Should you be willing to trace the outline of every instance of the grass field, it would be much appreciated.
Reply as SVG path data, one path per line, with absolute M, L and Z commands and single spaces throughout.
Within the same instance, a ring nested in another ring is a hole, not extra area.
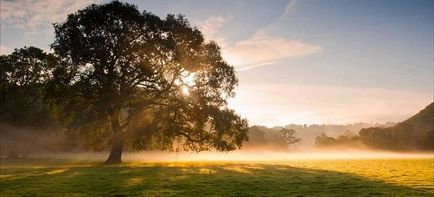
M 114 166 L 103 166 L 99 163 L 68 160 L 57 160 L 28 159 L 24 160 L 1 160 L 0 185 L 0 196 L 377 196 L 434 196 L 434 161 L 430 159 L 387 159 L 365 160 L 314 160 L 260 163 L 242 162 L 171 162 L 167 163 L 147 162 L 127 162 L 123 164 Z

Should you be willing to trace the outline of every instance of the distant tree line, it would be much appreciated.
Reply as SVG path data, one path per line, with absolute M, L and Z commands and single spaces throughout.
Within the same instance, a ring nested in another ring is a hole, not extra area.
M 282 128 L 269 128 L 262 126 L 253 126 L 249 128 L 248 136 L 250 141 L 245 142 L 243 149 L 248 150 L 248 149 L 273 150 L 279 150 L 284 151 L 289 150 L 303 139 L 296 137 L 296 131 L 292 129 Z
M 371 127 L 389 127 L 395 125 L 396 123 L 389 122 L 382 124 L 377 123 L 371 124 L 373 123 L 368 123 L 358 122 L 360 123 L 344 124 L 309 124 L 311 125 L 303 124 L 305 125 L 299 124 L 290 124 L 285 126 L 284 128 L 292 129 L 297 131 L 297 137 L 304 139 L 297 145 L 300 147 L 313 147 L 314 145 L 315 138 L 323 133 L 325 133 L 330 136 L 334 136 L 345 135 L 351 136 L 357 134 L 361 129 Z
M 364 147 L 377 149 L 382 150 L 405 151 L 430 150 L 434 150 L 434 130 L 430 131 L 423 135 L 419 136 L 412 134 L 413 129 L 408 128 L 404 130 L 400 128 L 386 128 L 372 127 L 360 130 L 359 135 L 350 136 L 352 135 L 339 135 L 338 137 L 334 137 L 328 136 L 324 133 L 319 136 L 315 137 L 315 146 L 322 148 L 359 148 Z
M 364 128 L 359 131 L 357 135 L 340 135 L 337 137 L 331 137 L 324 133 L 323 133 L 315 138 L 315 146 L 323 148 L 350 147 L 356 147 L 363 146 L 369 148 L 379 149 L 384 150 L 403 151 L 434 150 L 434 103 L 432 103 L 423 110 L 414 116 L 394 126 L 385 128 L 375 127 Z

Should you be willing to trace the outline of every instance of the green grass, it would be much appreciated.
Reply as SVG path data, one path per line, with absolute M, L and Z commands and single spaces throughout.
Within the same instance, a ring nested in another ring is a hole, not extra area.
M 130 162 L 114 166 L 103 166 L 99 163 L 91 162 L 78 162 L 70 160 L 46 160 L 28 159 L 11 161 L 3 160 L 0 164 L 0 196 L 378 196 L 434 196 L 434 163 L 433 159 L 383 160 L 325 160 L 295 161 L 275 163 L 221 162 L 194 162 L 148 163 Z

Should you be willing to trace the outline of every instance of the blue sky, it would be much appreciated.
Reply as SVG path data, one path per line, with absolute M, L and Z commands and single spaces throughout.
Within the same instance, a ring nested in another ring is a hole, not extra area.
M 225 59 L 236 67 L 240 82 L 236 97 L 230 100 L 230 106 L 243 116 L 248 118 L 251 124 L 261 124 L 269 126 L 293 123 L 336 123 L 400 121 L 417 112 L 433 100 L 433 0 L 427 0 L 278 0 L 272 1 L 262 0 L 229 1 L 221 0 L 184 0 L 146 1 L 127 1 L 137 5 L 140 10 L 146 10 L 161 16 L 171 13 L 181 13 L 187 16 L 191 23 L 201 29 L 208 40 L 215 40 L 221 45 Z M 27 1 L 1 1 L 1 53 L 7 53 L 17 47 L 32 45 L 49 50 L 48 46 L 53 39 L 53 31 L 50 24 L 64 20 L 66 15 L 93 2 L 89 0 L 70 1 L 62 0 L 29 0 Z

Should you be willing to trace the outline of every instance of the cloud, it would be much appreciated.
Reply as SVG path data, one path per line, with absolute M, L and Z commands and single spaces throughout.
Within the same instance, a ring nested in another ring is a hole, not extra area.
M 3 23 L 10 24 L 17 28 L 22 28 L 37 29 L 35 28 L 50 26 L 54 22 L 59 22 L 66 19 L 67 13 L 71 13 L 90 4 L 95 1 L 91 0 L 76 0 L 72 1 L 68 0 L 17 0 L 15 1 L 3 1 L 0 10 L 1 22 Z
M 348 87 L 325 85 L 294 85 L 273 83 L 263 84 L 251 84 L 241 83 L 238 88 L 236 97 L 229 100 L 229 106 L 244 117 L 246 117 L 252 125 L 257 124 L 269 126 L 281 126 L 292 123 L 303 124 L 311 124 L 315 123 L 320 124 L 340 124 L 358 122 L 399 122 L 417 113 L 427 105 L 432 102 L 432 94 L 397 90 L 374 88 Z
M 272 65 L 278 62 L 274 62 L 272 61 L 270 62 L 266 62 L 254 64 L 246 66 L 241 67 L 237 67 L 236 70 L 237 71 L 242 71 L 252 69 L 258 67 L 270 65 Z
M 289 0 L 285 8 L 285 10 L 282 16 L 282 17 L 286 17 L 293 9 L 295 9 L 297 2 L 297 0 Z
M 320 46 L 311 44 L 297 39 L 291 39 L 283 37 L 273 36 L 264 31 L 260 31 L 252 36 L 248 39 L 238 42 L 224 49 L 223 54 L 226 60 L 233 65 L 239 70 L 244 70 L 260 66 L 269 65 L 290 58 L 299 57 L 319 52 L 323 49 Z
M 207 18 L 203 21 L 199 23 L 198 27 L 204 35 L 207 40 L 212 40 L 216 42 L 222 47 L 228 46 L 227 45 L 227 43 L 225 39 L 222 35 L 220 31 L 220 30 L 225 23 L 229 20 L 229 17 L 223 16 L 213 16 Z
M 291 58 L 300 57 L 319 52 L 323 49 L 319 45 L 315 45 L 298 39 L 292 39 L 284 37 L 273 36 L 273 32 L 281 21 L 289 12 L 295 8 L 297 1 L 295 0 L 290 0 L 286 6 L 283 14 L 276 21 L 257 31 L 247 39 L 232 43 L 229 43 L 223 35 L 221 31 L 230 18 L 226 16 L 215 16 L 209 17 L 198 23 L 198 27 L 202 32 L 207 40 L 212 40 L 217 42 L 222 48 L 222 53 L 225 60 L 236 68 L 237 71 L 241 71 L 248 70 L 253 68 L 275 64 L 281 61 Z

